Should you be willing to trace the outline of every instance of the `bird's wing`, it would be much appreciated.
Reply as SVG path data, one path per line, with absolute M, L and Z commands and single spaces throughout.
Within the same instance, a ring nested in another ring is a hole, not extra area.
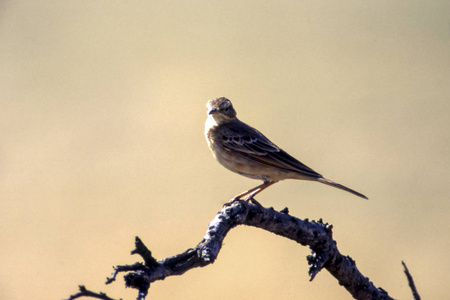
M 222 132 L 223 144 L 225 149 L 232 151 L 237 154 L 249 158 L 262 164 L 289 171 L 296 172 L 303 175 L 311 176 L 315 178 L 321 178 L 322 176 L 293 157 L 272 142 L 256 129 L 238 120 L 239 124 L 231 124 Z

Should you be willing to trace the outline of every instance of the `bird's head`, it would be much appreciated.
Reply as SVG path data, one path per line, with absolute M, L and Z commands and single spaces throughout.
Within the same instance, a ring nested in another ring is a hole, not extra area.
M 225 122 L 233 119 L 236 118 L 236 112 L 234 109 L 230 100 L 224 97 L 220 97 L 209 101 L 207 104 L 208 115 L 212 117 L 218 123 Z

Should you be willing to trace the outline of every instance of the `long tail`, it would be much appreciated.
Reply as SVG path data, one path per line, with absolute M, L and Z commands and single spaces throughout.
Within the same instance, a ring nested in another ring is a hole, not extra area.
M 362 198 L 367 199 L 368 199 L 366 196 L 347 187 L 337 183 L 325 178 L 319 178 L 316 180 L 324 184 L 340 189 L 351 193 Z

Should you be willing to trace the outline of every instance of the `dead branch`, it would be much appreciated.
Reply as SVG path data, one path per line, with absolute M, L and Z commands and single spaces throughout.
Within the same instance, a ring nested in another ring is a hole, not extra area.
M 222 209 L 210 223 L 207 231 L 202 241 L 195 247 L 177 255 L 159 260 L 152 257 L 151 253 L 138 237 L 136 237 L 136 248 L 131 254 L 138 254 L 144 258 L 144 264 L 138 263 L 131 265 L 119 266 L 115 267 L 111 278 L 106 279 L 108 284 L 114 281 L 119 272 L 128 272 L 124 277 L 126 286 L 138 289 L 139 293 L 138 299 L 145 299 L 151 283 L 169 276 L 180 275 L 194 268 L 206 266 L 214 262 L 218 255 L 225 237 L 229 230 L 239 225 L 254 226 L 268 231 L 292 240 L 304 246 L 309 246 L 312 254 L 306 257 L 309 266 L 310 281 L 324 268 L 331 273 L 346 290 L 356 299 L 364 300 L 375 299 L 393 299 L 381 288 L 375 287 L 373 283 L 358 270 L 353 259 L 340 253 L 332 236 L 332 225 L 318 221 L 303 220 L 289 215 L 288 210 L 276 211 L 272 208 L 264 208 L 260 205 L 239 201 Z

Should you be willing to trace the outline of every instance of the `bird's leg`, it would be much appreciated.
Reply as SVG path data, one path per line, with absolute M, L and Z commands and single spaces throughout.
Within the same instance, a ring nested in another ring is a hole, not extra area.
M 232 199 L 232 200 L 236 201 L 242 199 L 240 198 L 245 198 L 248 202 L 248 196 L 256 192 L 257 195 L 257 191 L 267 183 L 265 181 L 264 183 L 253 188 L 237 195 Z
M 255 187 L 249 190 L 239 194 L 225 204 L 225 206 L 233 203 L 242 199 L 248 202 L 254 200 L 253 197 L 268 187 L 277 182 L 275 181 L 267 181 L 262 184 Z
M 265 189 L 277 182 L 271 181 L 267 181 L 253 189 L 249 190 L 247 194 L 243 194 L 246 196 L 242 199 L 246 201 L 248 201 L 247 202 L 252 200 L 254 197 Z

